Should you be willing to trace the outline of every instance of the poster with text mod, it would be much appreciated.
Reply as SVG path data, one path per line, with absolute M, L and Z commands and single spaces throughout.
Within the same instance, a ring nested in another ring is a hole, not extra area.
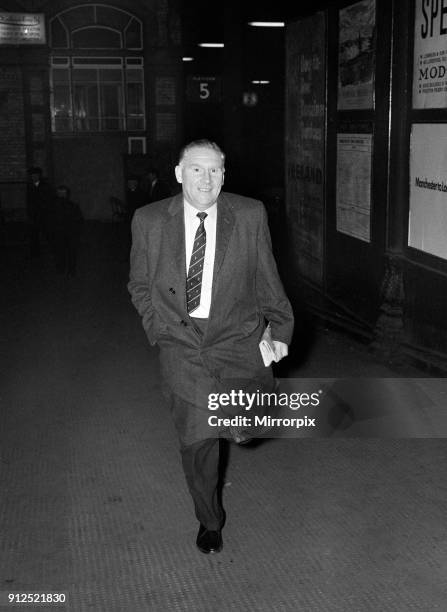
M 409 230 L 408 242 L 409 246 L 447 260 L 447 124 L 414 124 L 412 128 L 410 156 L 410 197 Z
M 447 4 L 438 0 L 416 0 L 415 5 L 414 56 L 413 79 L 413 107 L 416 109 L 443 108 L 447 107 Z

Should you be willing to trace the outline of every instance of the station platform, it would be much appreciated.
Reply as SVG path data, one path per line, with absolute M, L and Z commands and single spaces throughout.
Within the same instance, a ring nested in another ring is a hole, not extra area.
M 279 377 L 297 378 L 407 380 L 419 391 L 411 406 L 413 428 L 401 435 L 369 437 L 359 420 L 341 421 L 323 436 L 265 440 L 250 447 L 229 446 L 223 497 L 227 518 L 223 533 L 224 551 L 214 556 L 201 554 L 194 545 L 198 527 L 183 477 L 176 436 L 161 391 L 156 348 L 149 346 L 126 289 L 128 269 L 125 244 L 113 224 L 86 224 L 76 278 L 57 276 L 48 253 L 30 261 L 23 245 L 3 249 L 0 267 L 2 288 L 0 345 L 1 502 L 0 610 L 31 609 L 83 612 L 426 612 L 446 610 L 447 528 L 446 516 L 447 446 L 444 437 L 444 383 L 413 368 L 398 371 L 374 358 L 365 347 L 333 330 L 316 327 L 305 358 L 277 369 Z M 8 594 L 64 593 L 66 603 L 21 604 L 8 602 Z M 406 398 L 397 407 L 405 413 Z

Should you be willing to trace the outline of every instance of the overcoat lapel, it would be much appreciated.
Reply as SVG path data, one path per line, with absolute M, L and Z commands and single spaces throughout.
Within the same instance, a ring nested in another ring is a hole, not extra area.
M 218 274 L 226 253 L 229 241 L 234 225 L 234 214 L 231 205 L 222 193 L 220 194 L 217 203 L 217 215 L 216 238 L 216 246 L 213 279 L 213 295 L 218 275 Z
M 209 325 L 205 337 L 209 335 L 213 327 L 213 322 L 216 322 L 216 318 L 212 316 L 216 305 L 216 295 L 219 289 L 219 273 L 227 251 L 231 235 L 233 231 L 235 220 L 231 205 L 221 193 L 218 199 L 216 233 L 216 245 L 213 278 L 211 305 L 209 319 Z
M 163 241 L 163 247 L 167 252 L 161 254 L 170 263 L 167 272 L 170 284 L 176 288 L 177 295 L 182 296 L 182 304 L 186 311 L 186 273 L 185 250 L 185 237 L 183 207 L 183 197 L 180 193 L 172 199 L 167 210 L 167 221 L 165 227 L 165 238 Z

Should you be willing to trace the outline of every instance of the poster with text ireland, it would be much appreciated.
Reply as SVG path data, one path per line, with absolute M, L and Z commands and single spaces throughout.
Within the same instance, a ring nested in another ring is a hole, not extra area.
M 370 109 L 374 107 L 374 79 L 375 57 L 375 0 L 364 0 L 339 11 L 339 43 L 338 110 L 365 109 Z
M 324 241 L 324 168 L 325 146 L 325 42 L 326 25 L 324 13 L 318 13 L 311 17 L 288 25 L 286 33 L 287 60 L 286 65 L 286 166 L 287 170 L 286 183 L 286 206 L 287 222 L 293 258 L 299 274 L 317 285 L 321 285 L 323 281 Z

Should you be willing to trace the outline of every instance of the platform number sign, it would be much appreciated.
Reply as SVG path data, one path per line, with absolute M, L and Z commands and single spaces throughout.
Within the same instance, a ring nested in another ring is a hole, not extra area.
M 220 77 L 212 76 L 205 77 L 199 76 L 189 76 L 187 82 L 187 101 L 193 103 L 213 103 L 220 102 L 221 98 L 221 81 Z

